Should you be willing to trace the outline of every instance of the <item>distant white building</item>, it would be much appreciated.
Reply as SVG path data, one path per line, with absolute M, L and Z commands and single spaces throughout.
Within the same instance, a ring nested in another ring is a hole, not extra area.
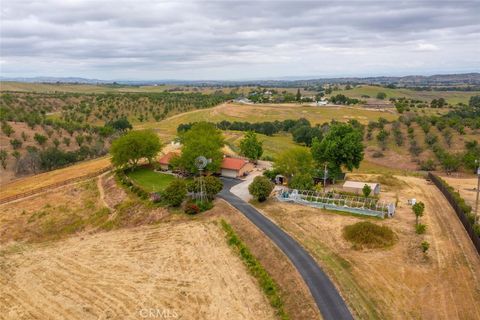
M 317 106 L 324 106 L 328 104 L 328 100 L 326 100 L 326 99 L 322 97 L 319 101 L 316 102 Z
M 343 185 L 343 190 L 349 192 L 357 193 L 358 194 L 362 194 L 364 186 L 366 185 L 370 186 L 371 190 L 372 190 L 372 194 L 376 195 L 380 194 L 380 184 L 376 183 L 372 183 L 355 181 L 346 181 Z

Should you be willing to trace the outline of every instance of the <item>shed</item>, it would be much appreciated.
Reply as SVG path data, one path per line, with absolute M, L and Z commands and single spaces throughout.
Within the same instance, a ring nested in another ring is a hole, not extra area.
M 362 194 L 363 187 L 366 185 L 370 186 L 371 190 L 374 195 L 378 195 L 380 192 L 380 184 L 376 183 L 372 183 L 356 181 L 346 181 L 343 185 L 343 190 L 349 192 L 357 193 L 358 194 Z
M 221 176 L 226 177 L 235 178 L 243 176 L 247 174 L 254 169 L 254 165 L 247 160 L 240 158 L 224 157 L 222 161 L 221 168 Z

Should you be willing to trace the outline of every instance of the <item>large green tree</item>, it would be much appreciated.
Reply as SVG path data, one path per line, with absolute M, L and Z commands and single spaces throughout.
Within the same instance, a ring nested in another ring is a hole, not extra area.
M 161 148 L 161 143 L 156 133 L 152 130 L 142 130 L 140 131 L 131 131 L 124 135 L 113 141 L 110 151 L 112 158 L 112 163 L 116 166 L 122 168 L 128 166 L 135 167 L 141 159 L 146 159 L 150 162 L 157 155 Z
M 245 135 L 243 139 L 241 140 L 240 145 L 241 154 L 250 159 L 254 161 L 258 160 L 261 156 L 262 156 L 263 152 L 262 142 L 257 139 L 257 135 L 254 132 L 250 131 L 245 134 Z
M 358 168 L 364 156 L 364 146 L 362 143 L 362 135 L 359 129 L 353 127 L 352 125 L 343 123 L 333 123 L 322 140 L 313 139 L 311 151 L 314 159 L 318 167 L 321 168 L 326 164 L 330 169 L 338 171 L 344 166 L 346 168 L 350 171 L 354 168 Z
M 274 166 L 275 170 L 276 170 L 284 175 L 289 179 L 295 175 L 304 174 L 310 174 L 313 169 L 313 159 L 311 154 L 307 148 L 297 147 L 288 149 L 280 154 L 277 158 Z
M 197 173 L 198 169 L 195 164 L 195 159 L 200 156 L 203 156 L 210 160 L 205 170 L 212 172 L 219 171 L 223 157 L 222 149 L 225 143 L 221 131 L 216 128 L 214 124 L 205 122 L 200 122 L 193 125 L 191 129 L 181 135 L 180 139 L 183 145 L 181 156 L 172 164 L 182 168 L 191 173 Z

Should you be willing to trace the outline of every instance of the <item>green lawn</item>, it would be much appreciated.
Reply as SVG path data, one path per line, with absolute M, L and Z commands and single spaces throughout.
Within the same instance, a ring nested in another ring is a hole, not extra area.
M 134 171 L 127 174 L 131 179 L 139 185 L 143 187 L 147 191 L 152 192 L 156 192 L 161 191 L 166 188 L 166 187 L 171 181 L 176 178 L 172 175 L 155 172 L 153 170 L 146 168 L 139 168 Z

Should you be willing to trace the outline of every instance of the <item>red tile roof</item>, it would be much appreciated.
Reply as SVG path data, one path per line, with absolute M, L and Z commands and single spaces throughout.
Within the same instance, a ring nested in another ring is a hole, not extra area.
M 169 152 L 161 158 L 159 159 L 159 163 L 163 165 L 167 165 L 169 164 L 171 159 L 176 156 L 179 156 L 179 153 L 177 152 Z
M 226 157 L 222 159 L 221 169 L 234 170 L 238 171 L 239 170 L 246 164 L 249 162 L 243 159 Z

